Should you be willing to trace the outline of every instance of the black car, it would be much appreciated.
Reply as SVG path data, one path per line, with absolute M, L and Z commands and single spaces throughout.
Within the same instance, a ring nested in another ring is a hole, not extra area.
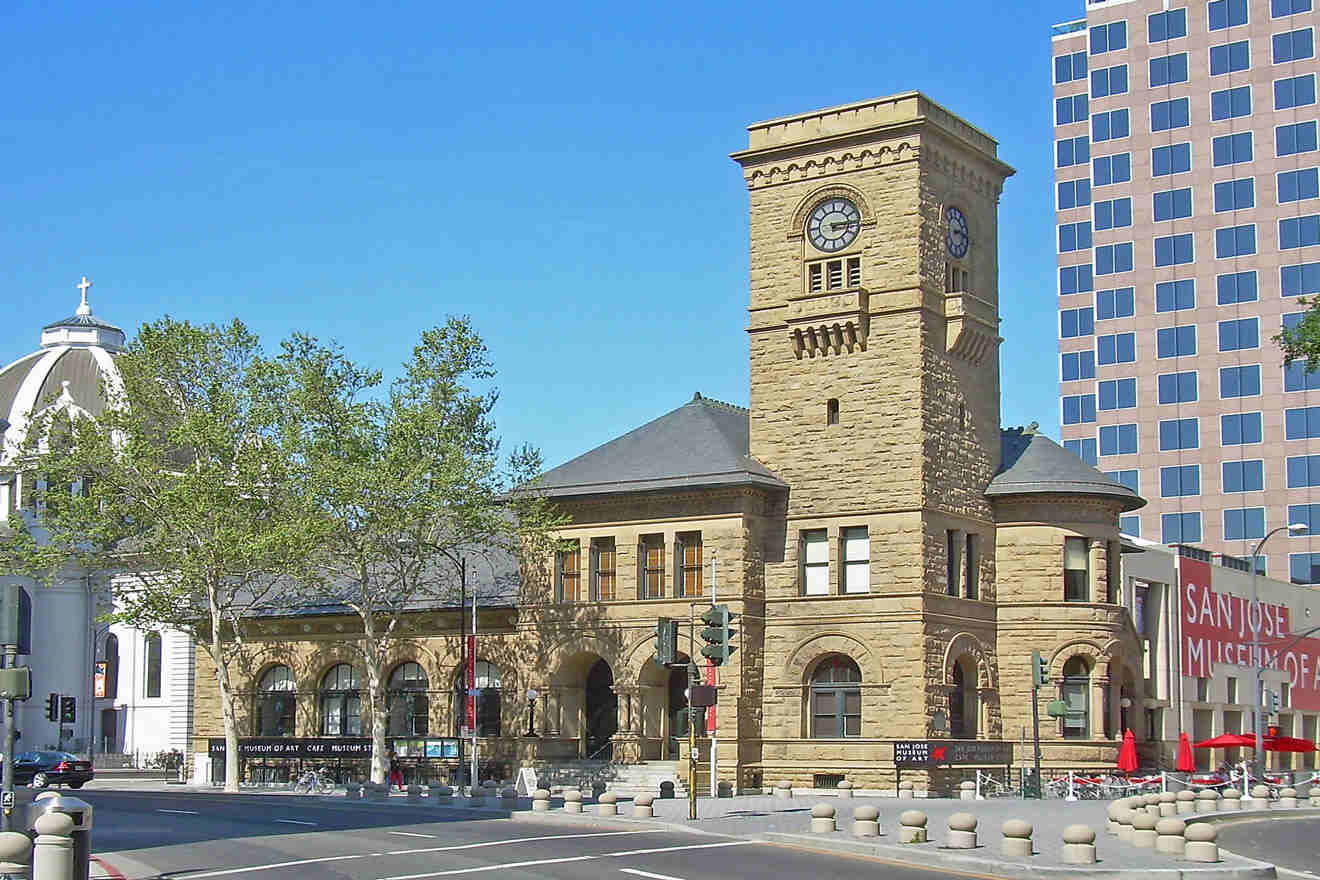
M 75 755 L 57 751 L 22 752 L 14 759 L 14 784 L 29 785 L 33 788 L 43 789 L 52 784 L 64 784 L 73 789 L 77 789 L 93 778 L 93 768 L 91 762 L 78 759 Z

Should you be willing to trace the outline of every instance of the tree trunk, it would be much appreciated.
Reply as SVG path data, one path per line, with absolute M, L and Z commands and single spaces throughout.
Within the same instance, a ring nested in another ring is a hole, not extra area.
M 368 707 L 370 711 L 372 745 L 371 768 L 371 779 L 378 784 L 386 782 L 388 767 L 386 738 L 388 715 L 388 709 L 382 678 L 380 648 L 375 630 L 375 620 L 369 612 L 362 615 L 364 630 L 363 656 L 366 661 Z
M 221 622 L 218 615 L 212 614 L 211 655 L 214 665 L 220 700 L 226 745 L 225 776 L 224 791 L 228 793 L 239 793 L 239 750 L 237 722 L 235 714 L 233 694 L 220 631 Z

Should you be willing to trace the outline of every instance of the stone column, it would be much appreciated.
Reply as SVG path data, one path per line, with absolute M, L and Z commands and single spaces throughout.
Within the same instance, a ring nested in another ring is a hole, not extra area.
M 1090 705 L 1090 730 L 1089 734 L 1091 739 L 1102 739 L 1104 730 L 1105 693 L 1110 684 L 1110 679 L 1106 677 L 1095 676 L 1094 671 L 1091 682 Z
M 993 698 L 997 693 L 994 688 L 978 687 L 976 691 L 977 697 L 977 736 L 981 739 L 988 739 L 992 737 L 989 721 L 989 708 Z
M 1105 596 L 1105 581 L 1107 577 L 1106 560 L 1106 543 L 1103 539 L 1088 539 L 1089 556 L 1088 560 L 1089 574 L 1089 602 L 1102 602 Z

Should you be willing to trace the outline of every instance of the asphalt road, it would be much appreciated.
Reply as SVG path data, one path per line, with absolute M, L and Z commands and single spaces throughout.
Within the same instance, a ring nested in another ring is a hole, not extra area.
M 1279 868 L 1312 876 L 1320 872 L 1320 865 L 1317 861 L 1317 840 L 1320 835 L 1320 816 L 1281 817 L 1276 815 L 1257 820 L 1247 819 L 1219 824 L 1217 840 L 1220 847 L 1236 854 L 1275 864 Z
M 723 835 L 571 824 L 472 818 L 459 812 L 400 806 L 358 805 L 314 798 L 85 790 L 76 795 L 95 805 L 93 850 L 131 879 L 160 877 L 174 880 L 322 878 L 328 880 L 417 880 L 446 877 L 551 878 L 562 880 L 590 878 L 669 880 L 715 880 L 817 877 L 841 880 L 933 880 L 954 875 L 864 859 L 755 843 Z

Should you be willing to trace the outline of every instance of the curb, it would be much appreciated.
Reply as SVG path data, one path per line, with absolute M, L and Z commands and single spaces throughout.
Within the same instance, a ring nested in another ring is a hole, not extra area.
M 93 870 L 89 873 L 92 878 L 108 878 L 108 880 L 127 880 L 124 874 L 112 865 L 96 855 L 89 857 L 94 864 Z M 98 872 L 96 868 L 100 869 Z
M 1035 866 L 1019 862 L 992 861 L 982 857 L 962 855 L 927 845 L 920 848 L 895 844 L 876 844 L 824 838 L 818 836 L 769 832 L 749 835 L 750 839 L 768 843 L 856 855 L 863 855 L 918 868 L 942 867 L 980 875 L 1008 878 L 1036 878 L 1040 880 L 1059 880 L 1066 877 L 1084 877 L 1096 880 L 1129 880 L 1137 875 L 1164 880 L 1273 880 L 1277 877 L 1274 865 L 1242 858 L 1246 865 L 1228 867 L 1126 868 L 1089 867 L 1081 865 L 1055 866 Z

